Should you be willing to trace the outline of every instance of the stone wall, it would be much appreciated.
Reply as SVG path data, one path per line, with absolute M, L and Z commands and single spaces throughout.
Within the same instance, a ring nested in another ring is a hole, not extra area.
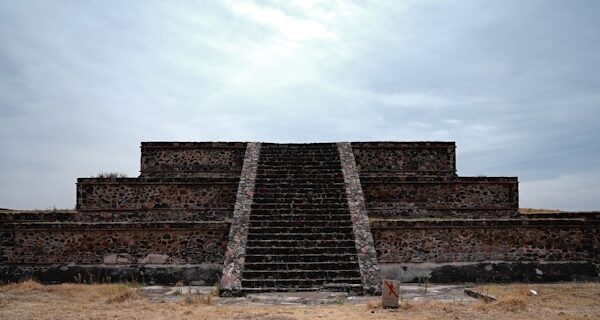
M 379 261 L 381 263 L 418 263 L 431 262 L 436 263 L 498 261 L 598 261 L 600 249 L 599 220 L 588 221 L 581 219 L 544 219 L 522 220 L 512 219 L 510 220 L 414 220 L 374 221 L 371 226 Z
M 141 146 L 141 177 L 180 177 L 207 176 L 214 177 L 221 176 L 238 177 L 242 167 L 246 144 L 242 142 L 143 142 Z
M 518 216 L 518 183 L 516 178 L 454 177 L 445 178 L 433 177 L 428 178 L 406 177 L 385 178 L 381 177 L 362 177 L 361 182 L 363 187 L 367 209 L 371 218 L 413 218 L 436 217 L 472 218 L 477 219 L 486 218 L 490 219 L 514 217 Z
M 169 221 L 174 222 L 197 221 L 230 221 L 232 212 L 231 210 L 217 209 L 212 208 L 210 209 L 176 209 L 178 210 L 164 209 L 134 210 L 108 210 L 88 211 L 66 210 L 37 210 L 19 211 L 9 210 L 0 212 L 0 221 L 9 222 L 148 222 Z
M 353 150 L 357 169 L 360 173 L 361 177 L 372 176 L 420 176 L 425 175 L 452 176 L 456 175 L 455 142 L 354 142 L 351 144 Z
M 238 182 L 238 178 L 195 178 L 179 179 L 170 181 L 165 179 L 157 180 L 130 178 L 107 179 L 95 178 L 79 178 L 77 186 L 77 210 L 129 210 L 152 209 L 221 209 L 229 211 L 233 211 Z
M 229 229 L 229 223 L 195 222 L 182 223 L 157 222 L 149 223 L 2 223 L 0 259 L 2 264 L 23 264 L 38 265 L 75 263 L 76 264 L 114 264 L 119 261 L 110 261 L 112 255 L 121 254 L 124 258 L 118 264 L 140 264 L 150 254 L 166 255 L 169 259 L 162 263 L 183 264 L 216 263 L 222 265 Z

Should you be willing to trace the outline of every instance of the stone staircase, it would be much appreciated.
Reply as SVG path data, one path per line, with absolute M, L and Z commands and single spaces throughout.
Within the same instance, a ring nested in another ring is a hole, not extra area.
M 265 144 L 261 148 L 247 239 L 245 265 L 242 277 L 242 289 L 245 293 L 267 291 L 313 291 L 322 289 L 362 291 L 362 285 L 351 219 L 348 206 L 339 154 L 335 144 Z

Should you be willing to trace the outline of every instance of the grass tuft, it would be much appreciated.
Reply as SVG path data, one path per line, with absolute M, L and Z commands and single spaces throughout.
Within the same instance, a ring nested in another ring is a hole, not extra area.
M 106 303 L 109 304 L 118 303 L 122 303 L 129 300 L 133 300 L 140 299 L 142 296 L 138 289 L 128 287 L 127 285 L 121 284 L 119 285 L 109 285 L 103 286 L 101 290 L 103 294 L 106 298 Z
M 366 304 L 367 309 L 371 310 L 374 309 L 381 309 L 382 307 L 382 301 L 380 300 L 370 300 L 372 301 L 368 301 Z

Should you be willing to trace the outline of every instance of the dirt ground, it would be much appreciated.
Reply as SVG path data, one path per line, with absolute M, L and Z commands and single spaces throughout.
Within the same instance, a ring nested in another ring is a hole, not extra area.
M 342 299 L 325 305 L 253 305 L 242 303 L 227 303 L 211 294 L 179 293 L 179 299 L 151 299 L 143 288 L 121 285 L 92 285 L 76 284 L 42 285 L 32 281 L 0 286 L 0 319 L 240 319 L 290 320 L 295 319 L 492 319 L 600 319 L 600 283 L 586 283 L 487 285 L 476 289 L 497 297 L 499 301 L 490 303 L 464 299 L 440 300 L 425 297 L 407 298 L 402 301 L 399 310 L 382 309 L 378 298 L 365 299 L 351 304 Z M 530 289 L 536 290 L 538 295 L 531 295 Z

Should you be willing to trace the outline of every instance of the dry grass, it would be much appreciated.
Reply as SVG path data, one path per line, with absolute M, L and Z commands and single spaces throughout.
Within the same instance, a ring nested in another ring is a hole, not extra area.
M 125 285 L 121 284 L 115 285 L 106 285 L 99 288 L 102 295 L 106 296 L 106 303 L 110 304 L 115 303 L 122 303 L 129 300 L 142 299 L 143 297 L 139 289 L 135 288 L 131 288 Z
M 497 297 L 499 301 L 491 303 L 476 302 L 472 303 L 463 303 L 422 300 L 403 301 L 399 309 L 393 310 L 382 309 L 380 301 L 372 300 L 363 304 L 324 305 L 312 306 L 242 306 L 220 305 L 216 303 L 216 298 L 211 296 L 185 295 L 183 301 L 175 302 L 152 303 L 139 289 L 123 285 L 86 285 L 82 284 L 40 285 L 33 281 L 0 286 L 0 319 L 234 319 L 238 320 L 265 319 L 275 320 L 310 319 L 353 319 L 357 320 L 382 319 L 489 319 L 497 320 L 508 319 L 600 319 L 600 283 L 576 283 L 533 285 L 498 285 L 482 286 L 477 289 Z M 528 293 L 531 288 L 538 290 L 539 295 L 533 296 Z
M 519 211 L 522 214 L 544 213 L 560 213 L 564 211 L 553 209 L 546 209 L 528 208 L 520 208 Z

